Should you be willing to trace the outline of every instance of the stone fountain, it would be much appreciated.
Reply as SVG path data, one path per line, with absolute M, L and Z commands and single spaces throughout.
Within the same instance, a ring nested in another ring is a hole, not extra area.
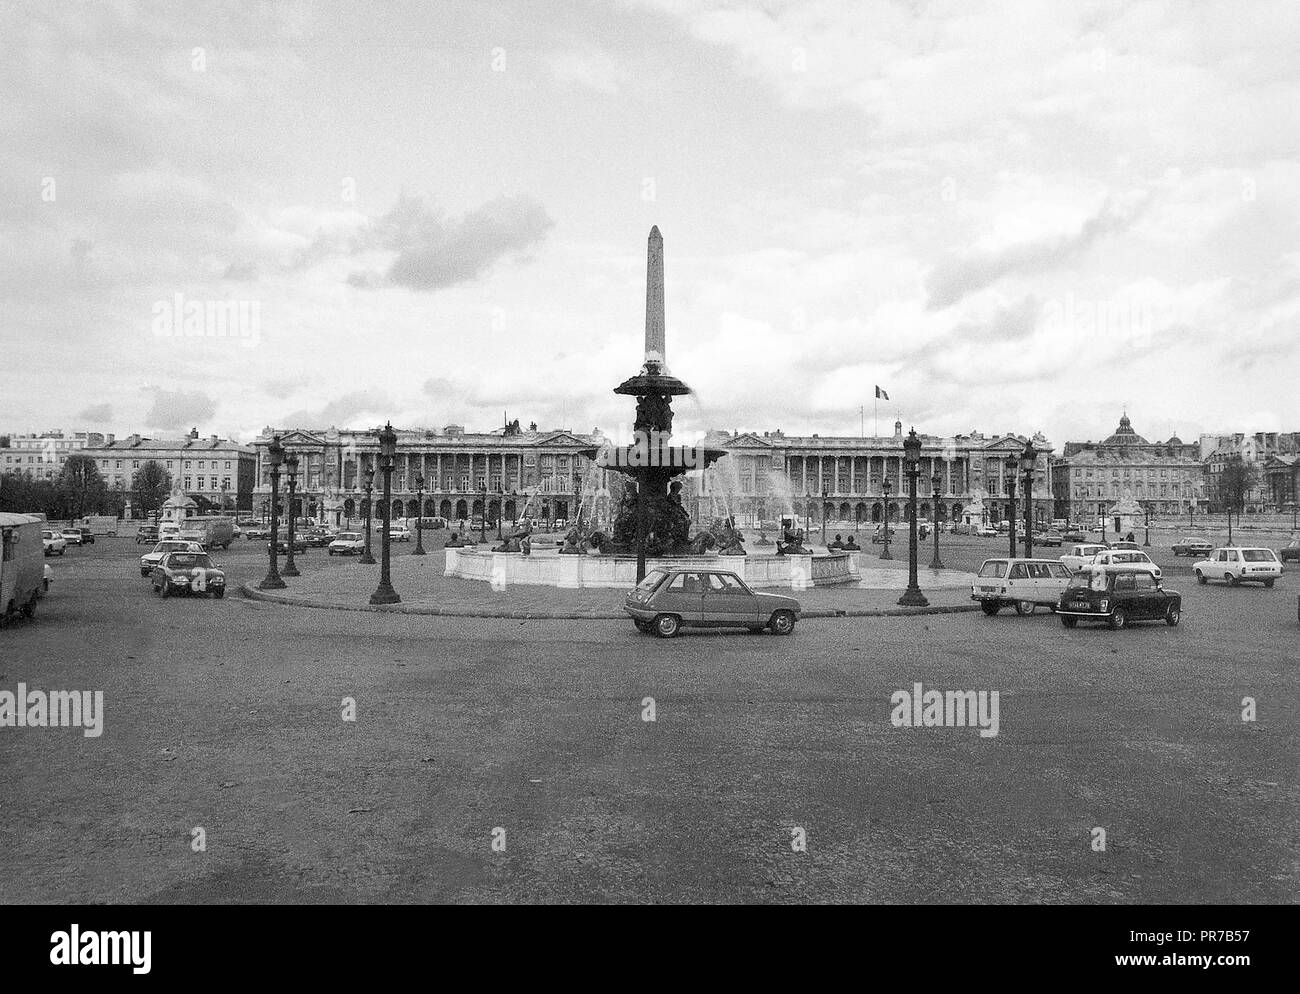
M 666 361 L 663 242 L 656 225 L 648 238 L 644 359 L 640 371 L 617 386 L 613 392 L 637 399 L 632 442 L 625 445 L 608 444 L 583 452 L 600 468 L 624 475 L 628 481 L 608 534 L 595 526 L 596 515 L 580 515 L 560 550 L 529 549 L 528 535 L 513 533 L 501 546 L 489 551 L 447 548 L 446 575 L 491 581 L 496 590 L 515 584 L 572 587 L 630 587 L 654 564 L 712 566 L 723 564 L 754 586 L 803 588 L 820 583 L 857 581 L 855 561 L 846 555 L 822 556 L 815 570 L 811 552 L 790 535 L 780 556 L 748 554 L 731 516 L 716 517 L 692 536 L 690 515 L 682 502 L 683 476 L 693 470 L 703 471 L 727 454 L 724 449 L 672 442 L 673 398 L 691 394 L 691 388 L 669 372 Z

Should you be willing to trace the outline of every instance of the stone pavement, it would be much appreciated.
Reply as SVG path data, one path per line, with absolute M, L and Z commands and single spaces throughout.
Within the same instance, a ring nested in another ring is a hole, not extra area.
M 400 556 L 391 561 L 391 579 L 403 602 L 395 605 L 372 606 L 367 602 L 378 582 L 380 566 L 363 566 L 353 559 L 331 560 L 321 557 L 297 557 L 302 576 L 287 579 L 285 590 L 263 591 L 248 583 L 241 588 L 245 597 L 305 607 L 470 617 L 588 619 L 627 619 L 621 608 L 626 591 L 615 589 L 566 589 L 520 585 L 496 592 L 488 583 L 443 576 L 445 558 L 440 549 L 424 557 Z M 891 615 L 946 613 L 974 610 L 976 606 L 969 598 L 969 574 L 921 569 L 919 583 L 931 605 L 926 608 L 902 608 L 896 604 L 907 583 L 906 564 L 884 563 L 864 571 L 869 590 L 849 584 L 790 592 L 802 602 L 804 619 Z

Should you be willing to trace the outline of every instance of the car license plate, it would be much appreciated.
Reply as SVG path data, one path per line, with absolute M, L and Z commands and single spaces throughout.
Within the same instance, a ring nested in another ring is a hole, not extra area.
M 1069 605 L 1071 609 L 1086 610 L 1090 609 L 1090 603 L 1083 601 L 1072 601 Z

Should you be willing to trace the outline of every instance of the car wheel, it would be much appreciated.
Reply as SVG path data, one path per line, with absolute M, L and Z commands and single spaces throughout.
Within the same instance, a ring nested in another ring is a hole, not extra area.
M 1225 573 L 1224 578 L 1231 586 L 1239 586 L 1240 582 L 1238 577 L 1230 573 Z
M 1264 583 L 1265 588 L 1271 589 L 1274 585 L 1275 580 L 1271 578 L 1265 580 Z
M 981 608 L 986 615 L 991 617 L 997 615 L 1001 607 L 1000 603 L 986 600 L 981 602 Z
M 1176 627 L 1180 620 L 1180 608 L 1170 603 L 1167 608 L 1165 614 L 1165 622 L 1170 627 Z
M 653 624 L 655 634 L 662 638 L 671 638 L 676 636 L 679 632 L 681 623 L 679 618 L 673 615 L 661 614 L 654 619 Z
M 1075 628 L 1078 622 L 1078 617 L 1062 615 L 1061 617 L 1061 621 L 1064 627 L 1069 628 Z
M 1015 603 L 1015 608 L 1018 615 L 1023 616 L 1033 615 L 1036 607 L 1034 602 L 1026 600 L 1020 600 Z
M 1206 577 L 1202 573 L 1200 570 L 1196 570 L 1195 573 L 1197 580 L 1198 584 L 1205 585 L 1208 581 Z
M 1115 607 L 1109 618 L 1109 625 L 1112 630 L 1121 630 L 1125 628 L 1127 623 L 1126 611 L 1120 607 Z
M 789 635 L 793 630 L 795 623 L 795 618 L 792 612 L 783 610 L 775 613 L 770 620 L 769 626 L 772 632 L 777 635 Z

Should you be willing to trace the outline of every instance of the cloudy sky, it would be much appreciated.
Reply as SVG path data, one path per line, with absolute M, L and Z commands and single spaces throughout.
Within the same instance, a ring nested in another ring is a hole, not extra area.
M 5 3 L 0 21 L 0 341 L 5 354 L 0 431 L 62 427 L 166 435 L 191 428 L 248 438 L 267 424 L 498 427 L 503 413 L 547 427 L 616 430 L 633 412 L 611 388 L 639 367 L 643 327 L 646 232 L 657 223 L 666 239 L 668 365 L 698 392 L 679 404 L 678 427 L 856 434 L 872 430 L 874 384 L 885 387 L 881 429 L 897 417 L 935 434 L 1042 430 L 1054 441 L 1105 437 L 1126 405 L 1137 430 L 1151 438 L 1216 430 L 1300 430 L 1300 4 L 1282 3 L 871 3 L 860 0 L 439 3 Z M 183 324 L 188 304 L 242 303 L 245 335 L 219 338 L 215 312 Z

